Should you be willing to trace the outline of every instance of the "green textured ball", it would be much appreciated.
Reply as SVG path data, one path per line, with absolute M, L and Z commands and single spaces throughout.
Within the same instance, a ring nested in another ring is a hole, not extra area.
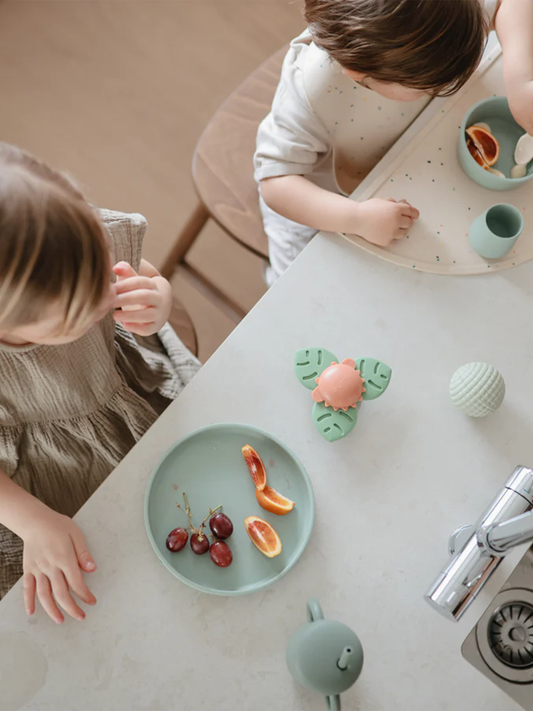
M 502 404 L 505 394 L 505 383 L 503 378 L 496 368 L 486 363 L 473 362 L 462 366 L 453 375 L 450 384 L 450 396 L 453 403 L 464 413 L 472 417 L 483 417 L 496 410 Z

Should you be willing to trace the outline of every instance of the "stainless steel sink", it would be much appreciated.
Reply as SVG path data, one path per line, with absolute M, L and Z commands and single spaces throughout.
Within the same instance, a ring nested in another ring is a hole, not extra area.
M 462 653 L 465 659 L 494 683 L 527 711 L 533 711 L 533 547 L 530 547 L 500 591 L 493 600 L 463 644 Z

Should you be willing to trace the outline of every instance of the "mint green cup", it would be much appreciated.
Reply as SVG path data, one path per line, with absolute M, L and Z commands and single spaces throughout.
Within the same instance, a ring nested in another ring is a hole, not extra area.
M 458 148 L 458 160 L 466 175 L 482 187 L 497 191 L 505 191 L 515 189 L 520 187 L 533 178 L 533 161 L 528 164 L 526 177 L 515 179 L 508 177 L 514 164 L 514 153 L 517 141 L 524 134 L 524 130 L 514 119 L 510 110 L 507 98 L 502 95 L 485 99 L 472 106 L 464 117 L 459 131 Z M 506 177 L 500 177 L 491 173 L 480 166 L 469 153 L 466 142 L 466 129 L 477 123 L 485 123 L 489 125 L 492 133 L 498 141 L 500 146 L 500 155 L 497 162 L 493 167 L 501 171 Z
M 523 230 L 524 222 L 521 212 L 511 204 L 496 204 L 475 219 L 470 228 L 469 237 L 471 246 L 480 256 L 490 259 L 496 259 L 502 257 L 510 251 Z

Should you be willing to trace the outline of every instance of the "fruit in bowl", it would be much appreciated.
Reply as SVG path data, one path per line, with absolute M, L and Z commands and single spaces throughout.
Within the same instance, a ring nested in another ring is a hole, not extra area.
M 497 191 L 505 191 L 517 188 L 533 178 L 533 163 L 516 170 L 514 156 L 516 146 L 524 131 L 514 120 L 506 96 L 495 96 L 483 100 L 472 106 L 464 116 L 458 138 L 458 156 L 461 167 L 468 176 L 482 187 Z
M 495 136 L 491 133 L 490 126 L 485 123 L 478 123 L 466 129 L 466 141 L 469 152 L 476 162 L 486 170 L 499 177 L 505 177 L 502 172 L 492 167 L 498 160 L 500 153 L 500 148 L 499 143 Z

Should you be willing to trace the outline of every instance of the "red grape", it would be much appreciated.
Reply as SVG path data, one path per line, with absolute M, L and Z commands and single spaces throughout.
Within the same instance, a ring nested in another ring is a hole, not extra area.
M 232 553 L 230 549 L 226 543 L 222 541 L 217 541 L 213 543 L 210 549 L 210 556 L 212 560 L 217 566 L 222 567 L 227 567 L 231 565 L 233 558 Z
M 211 517 L 209 524 L 212 532 L 218 539 L 227 539 L 233 534 L 233 525 L 230 519 L 224 513 L 218 513 Z
M 184 528 L 178 527 L 170 532 L 166 540 L 166 548 L 172 552 L 178 552 L 182 550 L 185 546 L 187 542 L 188 538 L 188 532 Z
M 209 542 L 205 533 L 199 534 L 195 533 L 191 536 L 190 543 L 191 547 L 194 553 L 198 555 L 203 555 L 209 550 L 210 546 Z

